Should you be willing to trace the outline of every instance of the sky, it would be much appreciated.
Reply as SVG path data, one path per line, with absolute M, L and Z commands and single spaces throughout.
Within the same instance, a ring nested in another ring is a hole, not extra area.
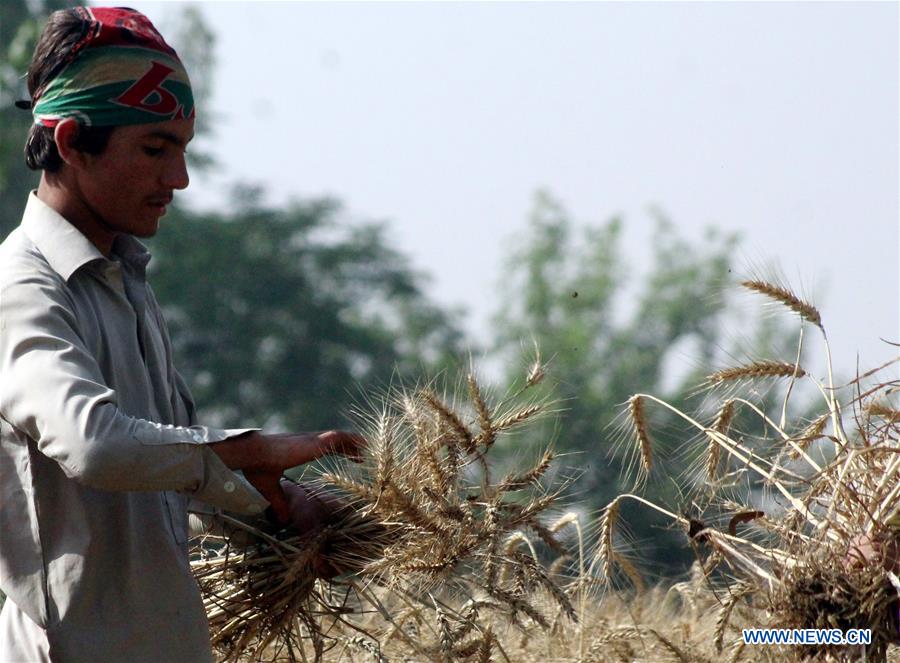
M 598 224 L 618 215 L 625 220 L 624 251 L 637 271 L 648 269 L 653 208 L 662 210 L 686 237 L 697 240 L 709 225 L 742 236 L 737 266 L 739 274 L 761 264 L 777 263 L 790 284 L 820 307 L 838 370 L 848 374 L 892 358 L 898 351 L 878 339 L 900 339 L 900 3 L 732 2 L 682 3 L 385 3 L 195 2 L 217 37 L 215 91 L 207 104 L 214 117 L 215 139 L 209 143 L 222 168 L 217 174 L 197 177 L 180 200 L 198 208 L 223 208 L 235 183 L 263 185 L 273 203 L 324 196 L 340 199 L 348 219 L 386 221 L 392 241 L 432 278 L 426 291 L 441 303 L 466 309 L 465 325 L 475 338 L 486 339 L 501 296 L 504 257 L 525 228 L 536 190 L 545 189 L 559 199 L 579 225 Z M 131 1 L 165 32 L 185 4 Z

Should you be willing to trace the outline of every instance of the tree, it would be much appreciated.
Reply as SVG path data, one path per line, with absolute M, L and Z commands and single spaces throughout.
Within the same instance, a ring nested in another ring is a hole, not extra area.
M 32 120 L 30 112 L 14 107 L 17 99 L 27 98 L 25 75 L 39 34 L 49 13 L 67 5 L 63 0 L 40 0 L 33 2 L 22 0 L 4 0 L 0 5 L 0 240 L 19 224 L 24 205 L 26 192 L 36 187 L 39 179 L 37 174 L 27 169 L 22 154 L 24 142 Z
M 552 393 L 562 408 L 557 425 L 556 449 L 576 454 L 564 460 L 581 471 L 572 492 L 590 507 L 600 508 L 620 493 L 632 490 L 631 480 L 626 478 L 627 455 L 613 443 L 619 435 L 615 425 L 629 397 L 639 391 L 660 395 L 673 404 L 685 406 L 693 387 L 708 373 L 721 344 L 719 329 L 725 308 L 724 287 L 736 238 L 709 232 L 703 243 L 692 243 L 680 236 L 671 222 L 658 214 L 652 246 L 652 269 L 637 289 L 627 288 L 628 272 L 620 246 L 623 220 L 615 218 L 577 234 L 565 208 L 547 193 L 538 193 L 527 235 L 508 260 L 506 289 L 518 295 L 508 299 L 497 317 L 495 347 L 506 365 L 519 369 L 523 344 L 533 338 L 549 365 Z M 657 530 L 663 524 L 642 511 L 630 524 L 636 538 L 642 542 L 642 557 L 676 569 L 691 559 L 683 534 Z M 654 439 L 660 477 L 682 474 L 684 459 L 667 461 L 684 441 L 674 421 L 655 421 L 654 431 L 664 431 Z M 695 365 L 681 368 L 681 378 L 673 381 L 670 368 L 674 354 L 689 348 Z M 678 489 L 669 483 L 650 482 L 646 486 L 658 497 L 670 505 Z
M 208 419 L 227 426 L 257 422 L 285 428 L 317 429 L 336 425 L 361 394 L 353 392 L 355 383 L 371 389 L 388 384 L 395 372 L 408 378 L 436 370 L 461 353 L 462 335 L 452 317 L 427 301 L 421 290 L 421 277 L 411 270 L 405 258 L 388 245 L 384 227 L 372 224 L 342 224 L 337 203 L 326 201 L 298 202 L 281 209 L 263 207 L 253 195 L 244 195 L 229 214 L 192 213 L 176 208 L 164 219 L 164 228 L 152 242 L 155 255 L 152 281 L 171 327 L 175 355 Z

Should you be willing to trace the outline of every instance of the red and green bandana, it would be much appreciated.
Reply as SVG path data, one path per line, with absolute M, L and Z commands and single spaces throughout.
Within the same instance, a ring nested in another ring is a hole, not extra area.
M 194 103 L 189 78 L 177 55 L 143 14 L 128 8 L 92 8 L 78 7 L 74 10 L 81 16 L 85 24 L 84 36 L 73 48 L 62 71 L 34 95 L 32 112 L 36 124 L 53 128 L 61 119 L 73 117 L 86 126 L 110 126 L 140 124 L 194 117 Z

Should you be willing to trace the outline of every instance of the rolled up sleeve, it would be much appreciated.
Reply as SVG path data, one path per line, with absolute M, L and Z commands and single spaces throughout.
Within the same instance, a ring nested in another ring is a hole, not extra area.
M 0 413 L 9 424 L 35 441 L 40 452 L 56 461 L 67 476 L 94 488 L 116 491 L 176 490 L 213 505 L 244 513 L 258 513 L 269 503 L 251 486 L 229 469 L 206 444 L 221 441 L 256 429 L 222 429 L 199 425 L 174 426 L 128 415 L 121 409 L 116 391 L 107 385 L 100 367 L 81 335 L 74 304 L 53 274 L 32 271 L 5 281 L 0 291 Z

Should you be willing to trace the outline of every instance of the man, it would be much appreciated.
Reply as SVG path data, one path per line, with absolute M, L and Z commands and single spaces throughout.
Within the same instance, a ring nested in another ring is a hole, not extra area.
M 189 185 L 184 152 L 193 135 L 194 110 L 189 78 L 176 54 L 142 14 L 126 8 L 73 8 L 52 14 L 39 41 L 27 76 L 34 122 L 26 144 L 26 163 L 43 171 L 38 190 L 30 194 L 21 224 L 0 247 L 0 588 L 8 597 L 0 615 L 0 661 L 210 661 L 208 625 L 187 557 L 189 499 L 241 514 L 267 513 L 281 523 L 312 528 L 327 516 L 328 507 L 291 484 L 279 483 L 284 470 L 333 452 L 356 457 L 365 440 L 342 431 L 265 436 L 254 429 L 222 430 L 197 424 L 188 389 L 174 367 L 165 321 L 144 276 L 149 254 L 136 237 L 153 237 L 175 192 Z

